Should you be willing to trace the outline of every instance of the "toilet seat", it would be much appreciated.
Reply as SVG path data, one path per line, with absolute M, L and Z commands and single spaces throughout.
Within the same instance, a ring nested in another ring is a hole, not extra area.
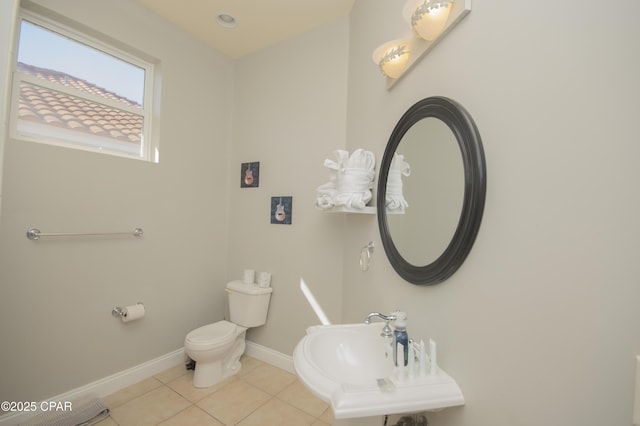
M 185 339 L 187 344 L 193 348 L 193 349 L 204 350 L 221 346 L 232 342 L 235 338 L 237 326 L 233 323 L 224 320 L 200 327 L 190 332 Z

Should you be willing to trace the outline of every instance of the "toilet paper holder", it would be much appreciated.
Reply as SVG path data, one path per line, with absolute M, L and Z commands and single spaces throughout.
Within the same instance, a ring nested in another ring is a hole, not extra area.
M 112 310 L 112 315 L 115 317 L 123 318 L 126 314 L 123 308 L 118 306 L 119 307 L 114 307 Z M 143 303 L 141 302 L 137 302 L 137 305 L 143 305 Z

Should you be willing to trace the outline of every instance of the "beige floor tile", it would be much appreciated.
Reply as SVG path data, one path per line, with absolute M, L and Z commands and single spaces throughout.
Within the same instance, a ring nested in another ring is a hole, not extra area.
M 321 416 L 319 416 L 319 420 L 326 423 L 330 425 L 333 423 L 334 417 L 331 407 L 329 407 L 323 412 Z
M 190 372 L 185 368 L 185 363 L 182 363 L 174 367 L 166 370 L 158 374 L 154 375 L 154 377 L 163 383 L 167 383 Z
M 234 380 L 219 390 L 199 401 L 196 405 L 225 424 L 233 425 L 250 414 L 269 399 L 270 395 L 248 384 L 241 380 Z
M 95 424 L 95 426 L 118 426 L 118 425 L 111 417 L 107 417 L 107 418 Z
M 238 423 L 238 426 L 254 426 L 277 425 L 293 425 L 297 426 L 306 425 L 310 425 L 315 421 L 314 417 L 276 398 L 272 398 L 265 404 L 260 407 L 245 419 Z
M 283 370 L 268 364 L 264 363 L 240 377 L 241 379 L 274 396 L 296 380 L 296 376 Z
M 111 409 L 113 409 L 127 402 L 148 392 L 161 386 L 163 384 L 153 377 L 149 378 L 120 390 L 104 398 L 104 400 Z
M 243 355 L 240 360 L 241 364 L 241 368 L 240 372 L 238 372 L 237 376 L 240 377 L 255 369 L 257 367 L 265 364 L 264 362 L 252 357 L 246 356 L 248 355 Z
M 121 426 L 134 426 L 155 425 L 175 415 L 189 406 L 190 402 L 166 386 L 162 386 L 132 400 L 118 407 L 114 408 L 111 412 L 111 417 Z
M 319 417 L 329 406 L 328 403 L 321 400 L 311 393 L 299 380 L 295 380 L 295 381 L 278 394 L 277 397 L 287 403 L 302 410 L 307 413 L 315 417 Z
M 207 389 L 195 388 L 192 383 L 194 371 L 188 371 L 182 363 L 104 398 L 111 409 L 111 416 L 97 425 L 101 426 L 136 426 L 157 425 L 168 426 L 181 425 L 212 426 L 235 425 L 247 426 L 296 425 L 331 426 L 334 417 L 328 404 L 315 397 L 294 375 L 264 362 L 245 355 L 241 358 L 242 368 L 239 373 Z
M 208 388 L 196 388 L 193 384 L 193 372 L 190 372 L 167 383 L 166 385 L 193 403 L 194 403 L 211 394 L 228 384 L 236 378 L 232 376 L 222 381 Z
M 190 407 L 167 420 L 159 424 L 159 426 L 186 426 L 190 425 L 197 426 L 224 426 L 224 425 L 196 406 L 192 406 Z

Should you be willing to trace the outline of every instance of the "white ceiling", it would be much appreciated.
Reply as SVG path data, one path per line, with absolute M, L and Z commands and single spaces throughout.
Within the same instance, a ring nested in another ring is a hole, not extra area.
M 231 58 L 238 58 L 295 36 L 348 14 L 353 6 L 354 0 L 180 0 L 136 0 L 141 4 L 190 34 L 194 37 L 203 41 Z M 221 13 L 226 13 L 236 17 L 237 28 L 225 28 L 216 23 L 216 16 Z

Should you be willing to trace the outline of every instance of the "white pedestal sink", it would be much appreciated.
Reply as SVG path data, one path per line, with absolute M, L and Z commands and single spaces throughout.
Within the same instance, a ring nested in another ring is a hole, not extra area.
M 368 324 L 323 325 L 310 327 L 305 336 L 297 345 L 293 355 L 294 367 L 301 381 L 317 397 L 331 404 L 335 420 L 435 410 L 464 404 L 464 397 L 456 382 L 439 368 L 437 374 L 412 377 L 398 377 L 394 372 L 392 357 L 391 339 L 381 337 L 382 323 Z M 390 389 L 383 390 L 378 385 L 378 379 L 387 379 L 391 384 Z

